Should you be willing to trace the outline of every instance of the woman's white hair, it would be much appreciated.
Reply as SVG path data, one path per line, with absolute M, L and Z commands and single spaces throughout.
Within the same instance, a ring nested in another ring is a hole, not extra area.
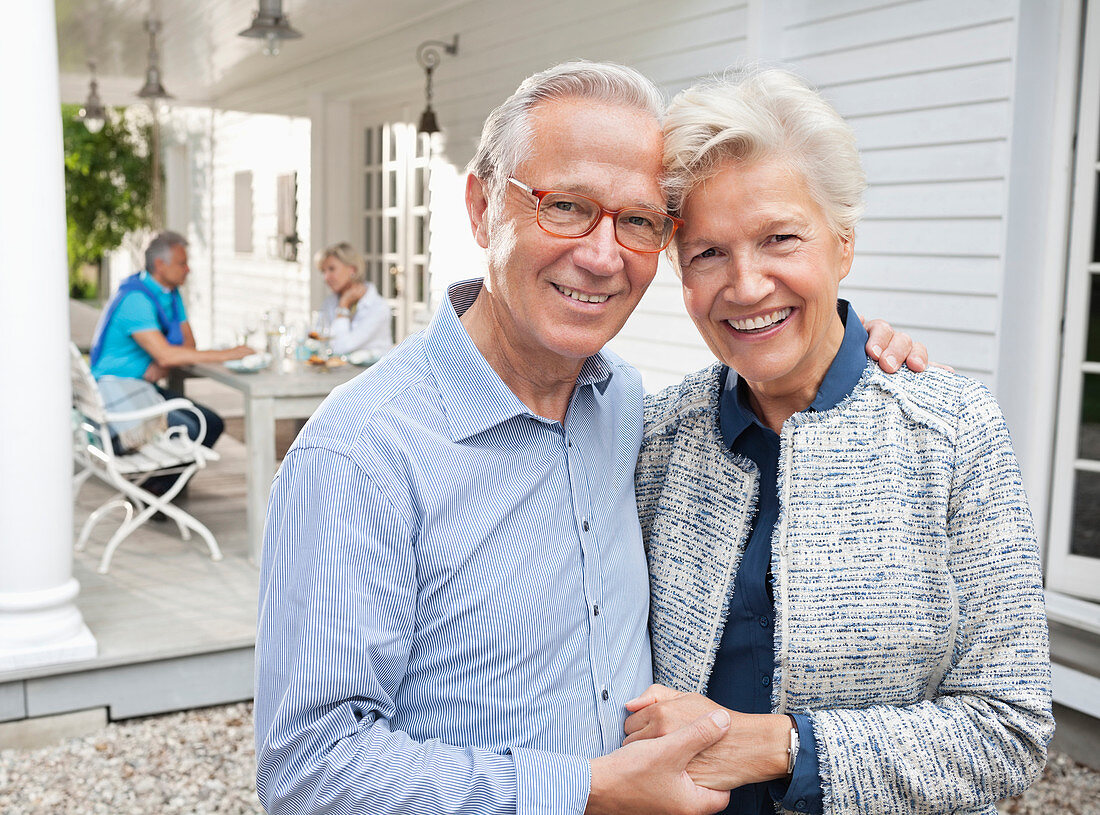
M 340 262 L 355 269 L 354 280 L 361 282 L 365 279 L 366 264 L 362 255 L 348 242 L 339 242 L 326 247 L 314 256 L 316 269 L 321 270 L 325 260 L 329 257 L 334 257 Z
M 852 128 L 821 95 L 795 74 L 781 69 L 750 66 L 702 82 L 678 94 L 669 107 L 664 123 L 664 179 L 671 209 L 678 212 L 691 191 L 731 160 L 749 163 L 776 158 L 801 174 L 813 199 L 822 209 L 832 230 L 839 237 L 850 238 L 864 210 L 863 193 L 867 185 Z
M 562 63 L 526 78 L 511 96 L 491 112 L 485 121 L 477 150 L 467 167 L 467 172 L 474 175 L 487 185 L 490 196 L 498 197 L 503 192 L 507 179 L 530 154 L 532 135 L 528 115 L 532 108 L 544 102 L 570 98 L 598 101 L 632 107 L 651 114 L 659 121 L 664 111 L 665 99 L 660 90 L 648 79 L 634 69 L 618 64 L 579 60 Z

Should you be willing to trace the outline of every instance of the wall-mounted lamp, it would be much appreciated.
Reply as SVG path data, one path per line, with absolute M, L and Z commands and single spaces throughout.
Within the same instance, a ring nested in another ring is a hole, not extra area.
M 77 118 L 82 121 L 90 133 L 97 133 L 104 127 L 106 120 L 106 110 L 98 94 L 98 89 L 95 72 L 95 63 L 90 61 L 88 65 L 91 75 L 89 93 L 83 107 L 79 110 Z
M 418 132 L 425 133 L 430 135 L 441 131 L 431 105 L 433 93 L 432 88 L 432 77 L 434 69 L 439 63 L 443 53 L 450 55 L 456 55 L 458 50 L 458 37 L 456 33 L 451 43 L 430 40 L 423 43 L 417 48 L 417 60 L 420 66 L 425 70 L 426 78 L 426 108 L 422 113 L 419 121 Z
M 248 29 L 239 32 L 238 36 L 251 38 L 264 39 L 263 53 L 268 56 L 275 56 L 279 54 L 281 40 L 301 38 L 302 34 L 291 27 L 287 18 L 282 12 L 282 0 L 259 0 L 259 9 L 254 15 L 252 23 Z
M 144 26 L 149 35 L 148 63 L 145 85 L 136 93 L 139 97 L 152 100 L 173 98 L 166 90 L 161 82 L 159 67 L 159 56 L 156 44 L 156 35 L 161 26 L 160 21 L 150 18 L 146 18 Z

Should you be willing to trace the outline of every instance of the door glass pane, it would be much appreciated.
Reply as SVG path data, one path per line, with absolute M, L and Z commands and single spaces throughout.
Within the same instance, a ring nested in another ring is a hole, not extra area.
M 388 171 L 389 181 L 389 196 L 386 202 L 386 206 L 397 206 L 398 202 L 397 177 L 397 173 L 392 171 Z
M 398 221 L 396 217 L 387 218 L 388 224 L 388 242 L 385 247 L 385 251 L 389 253 L 394 253 L 398 251 Z
M 426 302 L 426 289 L 427 291 L 425 268 L 424 264 L 417 263 L 412 266 L 415 289 L 415 302 L 422 303 Z
M 1100 559 L 1100 473 L 1077 471 L 1074 494 L 1074 506 L 1071 554 Z
M 415 241 L 414 250 L 414 254 L 421 255 L 425 253 L 426 230 L 425 217 L 420 214 L 414 217 L 414 237 Z
M 373 251 L 372 235 L 374 226 L 373 219 L 368 218 L 366 221 L 366 226 L 364 230 L 364 245 L 363 250 L 364 254 L 371 254 Z
M 425 202 L 426 182 L 425 184 L 426 167 L 417 167 L 414 176 L 414 187 L 413 191 L 414 197 L 413 206 L 423 206 Z
M 373 129 L 366 129 L 364 136 L 364 141 L 365 145 L 364 154 L 364 163 L 367 167 L 373 164 L 373 145 L 374 133 Z
M 1100 375 L 1094 374 L 1084 374 L 1083 381 L 1081 407 L 1081 418 L 1078 439 L 1078 458 L 1096 461 L 1100 461 Z
M 1100 274 L 1095 273 L 1090 275 L 1091 285 L 1087 331 L 1086 352 L 1086 361 L 1100 361 Z
M 1093 217 L 1093 236 L 1091 261 L 1094 263 L 1100 263 L 1100 178 L 1094 178 L 1095 188 L 1096 186 L 1095 195 Z
M 373 209 L 373 195 L 372 197 L 374 183 L 373 178 L 374 173 L 368 172 L 366 175 L 364 209 L 369 210 Z

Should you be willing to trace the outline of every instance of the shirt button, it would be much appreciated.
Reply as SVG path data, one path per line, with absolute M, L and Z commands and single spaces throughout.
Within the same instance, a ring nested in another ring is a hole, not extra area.
M 770 622 L 770 618 L 765 615 L 761 615 L 759 618 L 759 624 L 765 628 L 769 626 Z
M 599 616 L 600 610 L 598 604 L 594 604 L 593 607 L 593 615 L 595 616 Z
M 588 532 L 590 527 L 587 519 L 582 520 L 582 527 L 583 531 Z
M 609 693 L 607 689 L 603 689 L 601 695 L 602 700 L 606 702 L 609 698 Z
M 567 447 L 572 448 L 573 445 L 572 444 L 571 440 L 567 440 Z
M 761 678 L 761 682 L 763 686 L 769 686 L 771 683 L 771 677 L 767 675 L 763 675 Z

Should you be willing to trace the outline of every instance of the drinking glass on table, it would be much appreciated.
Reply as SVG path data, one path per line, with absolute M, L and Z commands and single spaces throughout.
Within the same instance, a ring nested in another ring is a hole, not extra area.
M 326 363 L 332 354 L 331 341 L 331 324 L 327 314 L 323 311 L 312 311 L 310 337 L 313 354 L 309 361 L 321 364 Z
M 252 337 L 258 330 L 258 324 L 256 315 L 252 314 L 248 314 L 243 319 L 240 327 L 237 331 L 235 337 L 237 345 L 250 345 L 250 341 Z

